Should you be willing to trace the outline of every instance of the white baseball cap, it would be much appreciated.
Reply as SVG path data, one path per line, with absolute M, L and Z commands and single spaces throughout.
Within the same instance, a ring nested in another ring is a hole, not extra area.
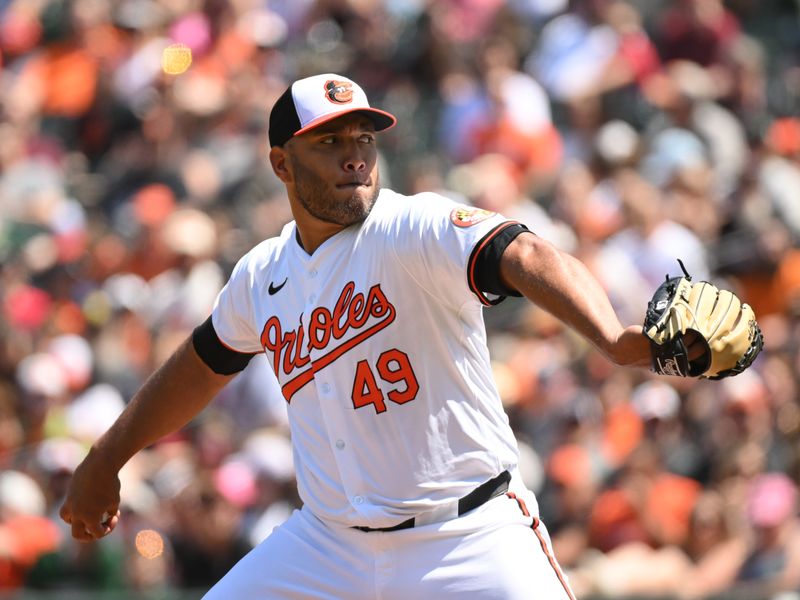
M 360 86 L 351 80 L 341 75 L 327 73 L 309 77 L 295 81 L 280 97 L 270 111 L 269 138 L 271 146 L 281 146 L 294 136 L 303 133 L 343 115 L 354 112 L 361 112 L 373 121 L 376 131 L 382 131 L 395 125 L 396 119 L 391 113 L 370 107 L 366 94 Z

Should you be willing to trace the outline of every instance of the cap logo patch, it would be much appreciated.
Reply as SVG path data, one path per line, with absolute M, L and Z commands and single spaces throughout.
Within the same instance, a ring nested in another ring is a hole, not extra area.
M 348 81 L 334 80 L 328 80 L 325 84 L 326 96 L 331 103 L 344 104 L 352 102 L 353 98 L 353 92 L 352 83 Z
M 457 207 L 452 210 L 450 214 L 450 218 L 453 224 L 459 227 L 469 227 L 492 217 L 497 213 L 489 211 L 483 209 L 467 207 Z

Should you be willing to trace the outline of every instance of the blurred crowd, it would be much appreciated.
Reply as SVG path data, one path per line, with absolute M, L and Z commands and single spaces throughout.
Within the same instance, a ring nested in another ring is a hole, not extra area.
M 57 514 L 70 472 L 156 366 L 204 319 L 237 258 L 291 219 L 283 188 L 266 163 L 268 109 L 293 78 L 334 71 L 360 81 L 374 104 L 397 114 L 400 123 L 380 139 L 383 184 L 406 194 L 430 189 L 527 223 L 532 230 L 583 260 L 603 284 L 625 323 L 641 322 L 649 295 L 682 258 L 691 274 L 734 290 L 755 308 L 767 345 L 752 369 L 727 381 L 687 381 L 614 368 L 546 313 L 513 298 L 485 312 L 497 383 L 520 443 L 523 476 L 537 495 L 559 556 L 580 598 L 800 598 L 800 582 L 800 243 L 800 5 L 787 0 L 1 0 L 0 9 L 0 590 L 137 590 L 147 594 L 208 587 L 297 507 L 285 406 L 266 361 L 260 356 L 189 426 L 137 455 L 122 471 L 122 520 L 115 534 L 91 546 L 74 543 Z M 177 41 L 192 49 L 193 65 L 181 76 L 163 73 L 162 49 Z

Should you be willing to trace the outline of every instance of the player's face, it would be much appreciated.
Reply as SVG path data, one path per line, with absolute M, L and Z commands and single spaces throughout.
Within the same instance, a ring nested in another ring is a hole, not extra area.
M 288 166 L 292 173 L 292 182 L 296 198 L 305 210 L 315 218 L 328 223 L 345 226 L 363 221 L 372 209 L 379 191 L 379 185 L 374 125 L 366 116 L 351 113 L 298 136 L 287 144 Z

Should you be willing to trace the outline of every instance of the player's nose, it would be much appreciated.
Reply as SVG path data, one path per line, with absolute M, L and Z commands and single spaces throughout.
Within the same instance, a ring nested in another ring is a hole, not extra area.
M 364 151 L 358 143 L 346 144 L 342 165 L 344 170 L 349 173 L 357 173 L 365 171 L 367 167 L 367 159 Z
M 353 155 L 346 158 L 343 164 L 343 167 L 346 172 L 351 172 L 355 173 L 362 172 L 366 169 L 366 160 L 360 156 Z

